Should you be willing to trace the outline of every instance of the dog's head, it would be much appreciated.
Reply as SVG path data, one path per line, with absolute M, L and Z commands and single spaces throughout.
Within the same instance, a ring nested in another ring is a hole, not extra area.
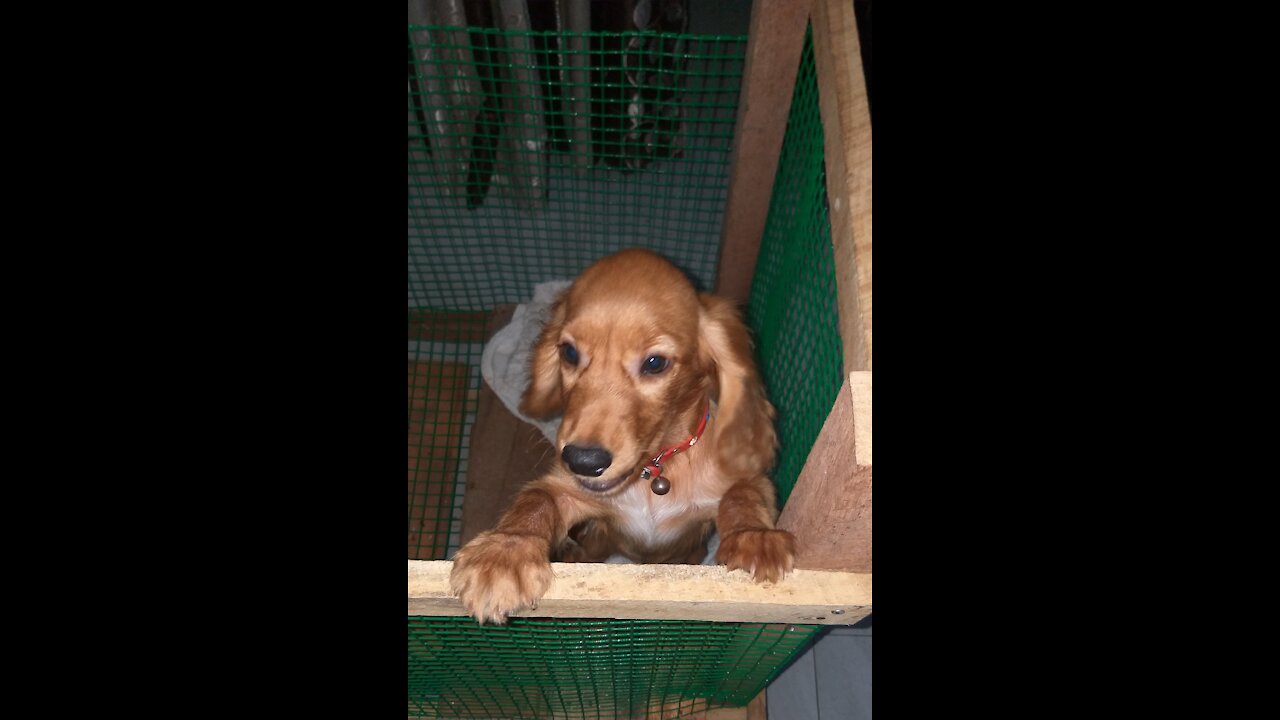
M 763 473 L 772 462 L 776 446 L 772 407 L 766 400 L 753 363 L 748 332 L 729 301 L 699 293 L 676 267 L 652 252 L 629 249 L 600 260 L 585 271 L 559 298 L 533 350 L 530 385 L 522 398 L 521 411 L 536 418 L 564 414 L 556 445 L 563 463 L 585 489 L 604 494 L 614 492 L 638 476 L 645 463 L 663 449 L 688 438 L 712 399 L 718 404 L 715 418 L 705 431 L 715 439 L 712 450 L 722 472 L 744 476 Z

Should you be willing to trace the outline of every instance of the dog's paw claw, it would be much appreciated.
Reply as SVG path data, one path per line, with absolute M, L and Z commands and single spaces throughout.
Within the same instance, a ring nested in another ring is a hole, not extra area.
M 464 609 L 480 623 L 504 624 L 511 614 L 527 609 L 536 609 L 538 601 L 546 591 L 553 578 L 549 557 L 549 542 L 533 536 L 493 532 L 486 532 L 476 537 L 456 554 L 450 580 L 451 589 L 461 599 Z
M 772 529 L 738 531 L 722 537 L 720 547 L 717 553 L 717 562 L 725 565 L 729 570 L 744 569 L 758 582 L 777 582 L 793 569 L 795 550 L 795 537 L 787 531 Z

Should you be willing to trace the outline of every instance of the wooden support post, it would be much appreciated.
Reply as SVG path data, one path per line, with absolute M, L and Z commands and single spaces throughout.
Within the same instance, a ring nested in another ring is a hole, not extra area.
M 793 533 L 797 539 L 796 567 L 862 573 L 872 573 L 872 372 L 852 372 L 847 378 L 800 475 L 778 522 L 778 526 Z
M 805 34 L 811 0 L 758 0 L 752 4 L 747 50 L 731 157 L 731 167 L 715 292 L 742 305 L 747 302 L 768 210 Z
M 870 574 L 797 570 L 778 583 L 756 583 L 743 570 L 727 571 L 723 566 L 645 565 L 595 563 L 552 563 L 555 579 L 535 610 L 523 612 L 518 616 L 585 618 L 654 619 L 729 622 L 852 624 L 872 612 L 872 580 Z M 450 592 L 449 577 L 452 561 L 409 561 L 408 566 L 408 616 L 464 616 L 460 601 Z
M 839 295 L 839 311 L 845 358 L 845 371 L 872 370 L 872 131 L 855 16 L 852 0 L 814 0 L 813 36 L 821 115 L 824 133 L 828 199 Z

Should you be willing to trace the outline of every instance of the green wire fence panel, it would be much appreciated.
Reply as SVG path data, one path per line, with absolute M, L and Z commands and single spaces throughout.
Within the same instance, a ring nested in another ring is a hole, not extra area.
M 409 29 L 408 150 L 409 307 L 476 311 L 527 300 L 535 283 L 574 276 L 596 259 L 623 247 L 647 247 L 668 257 L 708 290 L 714 281 L 746 37 L 658 33 L 606 33 L 520 32 L 410 25 Z
M 778 412 L 779 458 L 775 474 L 780 506 L 785 503 L 843 383 L 843 352 L 839 328 L 836 280 L 825 186 L 824 147 L 811 34 L 804 48 L 748 306 L 748 322 L 757 332 L 762 376 Z
M 448 551 L 458 545 L 461 517 L 461 481 L 466 474 L 470 430 L 477 408 L 486 313 L 446 313 L 427 311 L 410 311 L 408 327 L 408 559 L 446 559 Z
M 582 718 L 683 717 L 713 707 L 746 705 L 813 639 L 820 626 L 637 620 L 587 620 L 511 619 L 509 626 L 480 626 L 469 618 L 410 617 L 408 624 L 409 717 L 440 718 Z

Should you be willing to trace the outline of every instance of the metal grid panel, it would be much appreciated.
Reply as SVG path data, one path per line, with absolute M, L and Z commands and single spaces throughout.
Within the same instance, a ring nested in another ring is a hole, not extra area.
M 646 247 L 663 254 L 687 271 L 704 290 L 713 285 L 728 178 L 728 169 L 746 37 L 640 33 L 549 33 L 409 26 L 409 307 L 477 311 L 526 300 L 534 283 L 574 276 L 597 258 L 624 247 Z
M 683 717 L 709 708 L 746 705 L 795 656 L 805 648 L 821 626 L 643 620 L 588 620 L 512 619 L 508 626 L 480 626 L 469 618 L 410 617 L 409 622 L 409 715 L 418 717 L 483 718 L 580 718 Z

